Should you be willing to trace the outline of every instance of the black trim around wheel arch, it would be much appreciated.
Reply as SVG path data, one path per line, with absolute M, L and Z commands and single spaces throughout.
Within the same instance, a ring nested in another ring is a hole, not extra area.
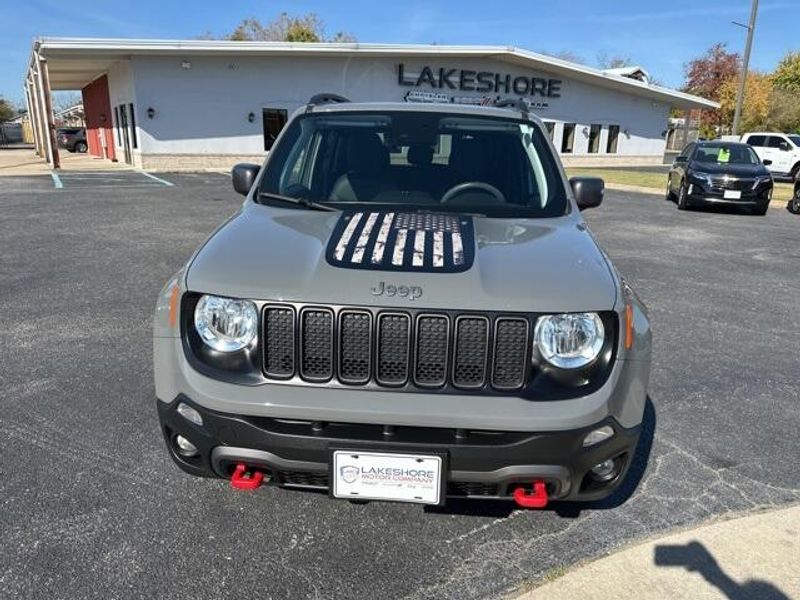
M 509 499 L 515 486 L 537 479 L 546 480 L 551 498 L 584 501 L 601 499 L 609 495 L 624 479 L 637 445 L 641 426 L 625 430 L 611 417 L 589 427 L 572 430 L 548 432 L 466 431 L 460 429 L 392 426 L 380 424 L 324 423 L 226 414 L 206 409 L 180 394 L 170 403 L 156 401 L 162 430 L 171 456 L 180 468 L 194 475 L 212 477 L 228 477 L 236 463 L 241 462 L 266 471 L 272 483 L 287 487 L 327 489 L 330 450 L 334 447 L 423 453 L 446 452 L 448 457 L 447 496 Z M 588 474 L 593 466 L 609 458 L 619 459 L 622 465 L 621 473 L 609 483 L 598 485 Z M 587 433 L 604 425 L 610 425 L 616 433 L 612 438 L 589 448 L 583 448 L 582 442 Z M 182 457 L 175 452 L 174 439 L 176 435 L 183 435 L 198 448 L 199 455 L 191 458 Z M 181 401 L 201 413 L 203 425 L 197 426 L 180 415 L 176 407 Z

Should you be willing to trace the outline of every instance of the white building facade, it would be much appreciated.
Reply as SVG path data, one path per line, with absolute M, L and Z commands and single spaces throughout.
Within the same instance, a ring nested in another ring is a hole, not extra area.
M 34 58 L 47 62 L 51 89 L 83 89 L 89 134 L 98 138 L 89 151 L 147 169 L 227 168 L 239 160 L 261 161 L 286 118 L 320 92 L 335 93 L 354 101 L 397 101 L 481 104 L 500 99 L 522 99 L 546 124 L 565 165 L 608 165 L 659 164 L 663 161 L 670 108 L 715 108 L 716 103 L 634 79 L 512 48 L 463 46 L 409 46 L 352 44 L 303 44 L 213 41 L 44 39 L 34 43 Z

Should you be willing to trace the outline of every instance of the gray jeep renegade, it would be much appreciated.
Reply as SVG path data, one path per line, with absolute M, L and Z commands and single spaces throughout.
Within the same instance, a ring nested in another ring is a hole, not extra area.
M 609 495 L 624 480 L 635 453 L 646 402 L 651 350 L 650 324 L 644 306 L 617 273 L 587 227 L 579 211 L 602 203 L 603 181 L 592 178 L 567 179 L 542 122 L 520 105 L 509 103 L 491 107 L 444 104 L 356 104 L 331 94 L 315 97 L 289 121 L 262 166 L 243 164 L 232 169 L 233 187 L 247 198 L 239 210 L 211 236 L 162 290 L 154 317 L 154 360 L 158 413 L 169 453 L 180 468 L 193 475 L 229 478 L 234 488 L 251 489 L 267 483 L 289 488 L 327 491 L 334 498 L 443 504 L 448 497 L 508 499 L 523 507 L 540 508 L 553 500 L 596 500 Z

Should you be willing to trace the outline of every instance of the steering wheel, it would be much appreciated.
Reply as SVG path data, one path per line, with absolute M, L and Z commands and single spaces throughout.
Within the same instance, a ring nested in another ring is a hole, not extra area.
M 501 191 L 488 183 L 476 181 L 470 181 L 458 184 L 450 188 L 442 197 L 440 201 L 443 204 L 451 202 L 454 198 L 462 194 L 469 189 L 474 189 L 491 194 L 499 203 L 506 203 L 505 197 Z

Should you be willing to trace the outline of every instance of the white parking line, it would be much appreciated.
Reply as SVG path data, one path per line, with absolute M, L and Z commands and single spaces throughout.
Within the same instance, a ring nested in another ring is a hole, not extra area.
M 63 188 L 63 184 L 60 178 L 56 172 L 55 171 L 51 171 L 51 176 L 53 180 L 55 189 L 59 189 Z
M 174 186 L 174 184 L 165 180 L 155 176 L 145 171 L 140 171 L 142 174 L 152 179 L 161 183 L 166 186 Z

